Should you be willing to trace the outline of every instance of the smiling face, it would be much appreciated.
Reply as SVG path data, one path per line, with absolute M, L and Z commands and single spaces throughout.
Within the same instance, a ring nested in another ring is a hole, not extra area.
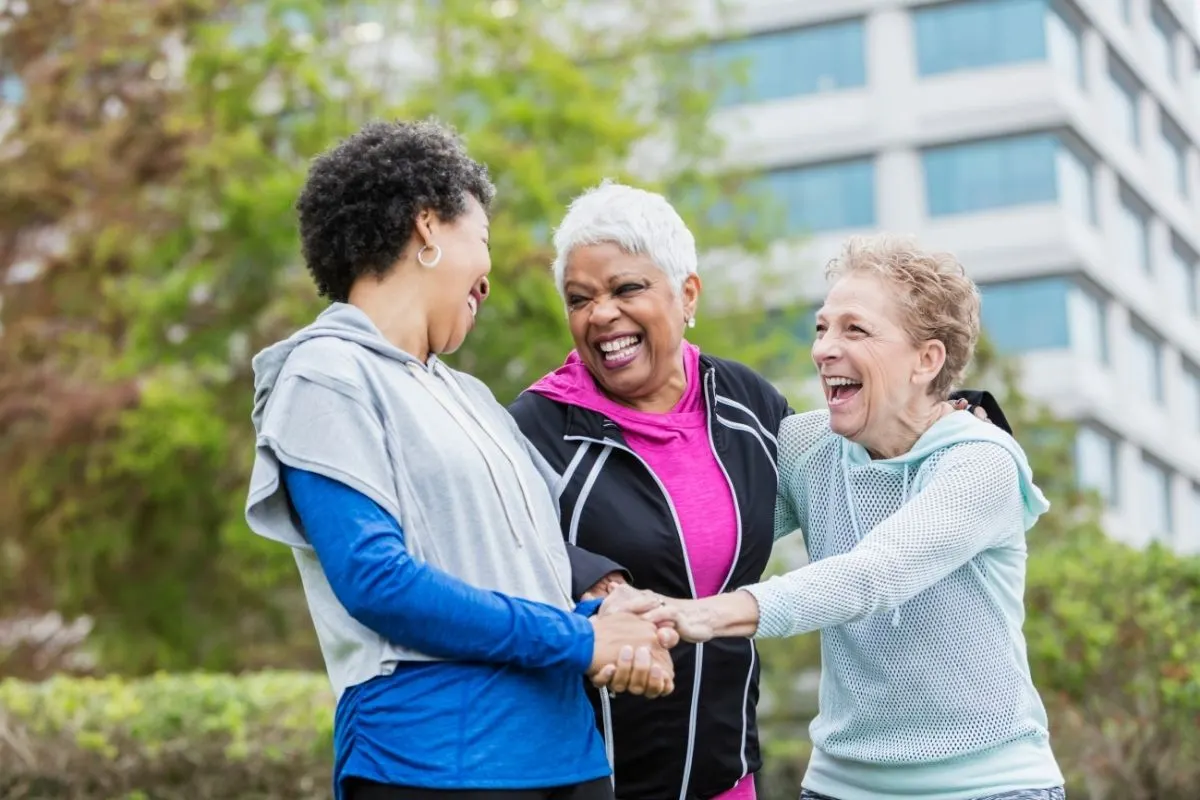
M 467 196 L 467 211 L 448 223 L 429 212 L 417 223 L 420 230 L 425 223 L 430 243 L 442 249 L 441 261 L 427 271 L 429 345 L 433 352 L 452 353 L 460 347 L 475 323 L 475 316 L 489 292 L 487 276 L 491 269 L 488 217 L 476 197 Z M 437 254 L 432 245 L 421 257 L 428 262 Z
M 579 246 L 571 252 L 564 273 L 564 290 L 569 324 L 577 352 L 601 388 L 616 401 L 646 410 L 667 411 L 677 403 L 685 386 L 681 350 L 685 322 L 694 314 L 700 288 L 699 277 L 692 273 L 678 292 L 671 286 L 665 273 L 647 256 L 627 253 L 613 243 Z
M 834 432 L 860 444 L 877 456 L 889 457 L 905 451 L 901 443 L 915 441 L 912 431 L 919 433 L 938 399 L 929 394 L 930 385 L 946 361 L 944 345 L 938 340 L 914 343 L 904 324 L 903 309 L 897 299 L 900 289 L 869 273 L 852 272 L 836 280 L 817 316 L 817 335 L 811 354 L 820 374 Z

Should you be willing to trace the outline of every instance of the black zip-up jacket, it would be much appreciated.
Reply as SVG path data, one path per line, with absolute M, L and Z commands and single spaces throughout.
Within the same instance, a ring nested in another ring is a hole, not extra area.
M 600 725 L 612 753 L 617 794 L 623 800 L 703 800 L 729 789 L 743 776 L 761 768 L 755 710 L 758 697 L 758 664 L 752 640 L 731 637 L 697 645 L 682 643 L 673 650 L 676 692 L 655 700 L 588 690 Z M 577 596 L 610 571 L 627 569 L 636 585 L 673 597 L 692 597 L 682 538 L 669 501 L 651 470 L 627 446 L 617 425 L 601 414 L 526 391 L 509 408 L 523 432 L 560 476 L 558 502 L 566 541 L 600 558 L 572 549 L 573 585 Z M 742 364 L 702 355 L 700 367 L 710 440 L 733 489 L 738 513 L 738 546 L 726 590 L 758 582 L 767 564 L 773 544 L 773 518 L 777 483 L 776 436 L 781 420 L 791 412 L 786 399 L 763 378 Z
M 617 798 L 630 800 L 707 800 L 733 787 L 740 778 L 761 768 L 756 718 L 760 670 L 752 639 L 724 638 L 697 645 L 682 643 L 672 650 L 676 687 L 673 695 L 652 700 L 626 694 L 613 696 L 587 688 L 613 763 Z M 568 543 L 576 598 L 609 572 L 623 571 L 633 584 L 672 597 L 692 597 L 685 553 L 672 505 L 647 465 L 628 447 L 616 423 L 599 413 L 526 391 L 509 407 L 521 430 L 560 476 L 556 490 L 564 536 Z M 772 551 L 777 480 L 777 432 L 783 419 L 792 412 L 785 398 L 759 374 L 738 363 L 701 354 L 700 368 L 710 441 L 733 490 L 738 519 L 736 556 L 724 587 L 727 592 L 759 581 Z M 984 407 L 991 415 L 1000 411 L 988 395 Z M 986 393 L 959 393 L 977 404 Z

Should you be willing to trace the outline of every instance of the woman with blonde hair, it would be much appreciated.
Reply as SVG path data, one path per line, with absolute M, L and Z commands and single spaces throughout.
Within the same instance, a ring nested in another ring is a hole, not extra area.
M 980 295 L 953 255 L 924 251 L 907 239 L 853 238 L 827 271 L 833 281 L 818 316 L 812 355 L 823 385 L 827 409 L 789 416 L 779 431 L 779 497 L 775 526 L 777 537 L 801 529 L 812 563 L 779 577 L 711 598 L 669 601 L 649 617 L 675 627 L 684 640 L 702 642 L 727 637 L 779 637 L 821 631 L 822 662 L 818 715 L 811 725 L 813 749 L 801 796 L 813 800 L 943 800 L 1062 799 L 1064 781 L 1049 744 L 1046 712 L 1030 675 L 1023 630 L 1027 532 L 1048 508 L 1020 445 L 1004 431 L 954 408 L 948 398 L 972 356 L 980 325 Z

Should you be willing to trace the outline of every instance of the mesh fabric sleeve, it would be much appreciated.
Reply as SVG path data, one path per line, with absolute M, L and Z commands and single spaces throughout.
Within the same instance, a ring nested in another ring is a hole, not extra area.
M 777 540 L 794 532 L 802 526 L 797 506 L 798 498 L 795 484 L 798 465 L 816 443 L 830 433 L 828 412 L 823 410 L 787 415 L 782 419 L 778 432 L 778 473 L 779 479 L 774 518 L 774 539 Z
M 1023 504 L 1017 466 L 1012 456 L 997 444 L 978 442 L 957 445 L 947 450 L 936 465 L 928 484 L 892 515 L 875 527 L 849 552 L 819 560 L 787 574 L 746 588 L 758 601 L 760 618 L 756 637 L 790 636 L 843 624 L 894 609 L 957 570 L 981 552 L 999 543 L 1023 518 Z

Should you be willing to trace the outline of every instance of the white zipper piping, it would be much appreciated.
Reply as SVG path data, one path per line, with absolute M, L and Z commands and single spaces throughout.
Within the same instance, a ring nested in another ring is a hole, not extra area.
M 678 515 L 673 503 L 664 485 L 645 460 L 629 447 L 611 439 L 600 440 L 584 436 L 565 436 L 564 439 L 574 441 L 588 441 L 627 452 L 639 461 L 654 480 L 667 504 L 675 526 L 683 556 L 691 598 L 697 597 L 693 575 Z M 684 770 L 681 785 L 680 800 L 686 800 L 687 791 L 693 762 L 696 730 L 696 720 L 702 671 L 703 644 L 696 644 L 695 649 L 695 670 L 690 710 L 688 737 Z M 581 506 L 577 501 L 576 514 Z

